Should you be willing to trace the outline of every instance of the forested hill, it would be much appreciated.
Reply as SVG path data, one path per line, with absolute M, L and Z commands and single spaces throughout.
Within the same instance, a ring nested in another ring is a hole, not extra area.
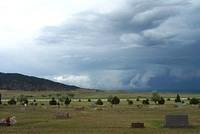
M 79 89 L 79 87 L 68 85 L 67 85 L 60 83 L 45 79 L 41 78 L 37 78 L 37 77 L 30 76 L 14 73 L 0 73 L 0 90 L 28 90 L 32 91 L 37 90 L 57 90 L 55 91 L 62 90 L 74 90 Z

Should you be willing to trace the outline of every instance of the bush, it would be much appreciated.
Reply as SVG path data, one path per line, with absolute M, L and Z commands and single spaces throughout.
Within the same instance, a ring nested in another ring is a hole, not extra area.
M 71 99 L 69 99 L 68 96 L 65 100 L 65 105 L 69 105 L 71 103 Z
M 103 103 L 101 99 L 99 99 L 96 101 L 96 105 L 103 105 Z
M 176 104 L 177 102 L 181 102 L 181 99 L 179 94 L 178 93 L 175 100 Z
M 16 103 L 16 100 L 13 98 L 9 100 L 8 103 L 10 105 L 16 105 L 17 101 Z
M 152 101 L 154 101 L 155 104 L 165 104 L 165 99 L 156 92 L 155 92 L 153 93 L 152 94 L 152 99 L 151 97 Z
M 138 97 L 137 96 L 136 101 L 140 101 L 140 98 Z
M 162 104 L 160 105 L 165 104 L 165 99 L 162 97 L 161 96 L 158 102 L 158 104 Z
M 133 101 L 131 100 L 126 100 L 128 101 L 128 105 L 132 105 L 133 103 Z
M 91 102 L 91 99 L 89 97 L 88 102 Z
M 53 96 L 52 100 L 49 101 L 49 104 L 52 105 L 57 105 L 57 102 Z
M 27 104 L 28 104 L 28 98 L 24 95 L 20 95 L 19 97 L 18 95 L 17 101 L 19 101 L 22 105 Z
M 167 97 L 167 101 L 170 101 L 172 99 L 168 98 Z
M 120 103 L 120 99 L 116 96 L 112 98 L 111 103 L 116 105 Z
M 157 92 L 153 92 L 152 95 L 151 99 L 156 105 L 158 103 L 161 98 L 159 94 Z
M 191 100 L 190 98 L 190 104 L 192 104 L 196 105 L 200 103 L 200 100 L 196 98 L 192 98 Z
M 149 102 L 149 99 L 146 99 L 141 102 L 145 105 L 151 104 Z
M 81 102 L 81 99 L 79 99 L 78 102 Z

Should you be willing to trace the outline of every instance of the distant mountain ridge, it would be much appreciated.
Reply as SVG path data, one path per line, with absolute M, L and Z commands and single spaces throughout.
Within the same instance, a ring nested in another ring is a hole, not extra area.
M 56 90 L 54 91 L 63 90 L 74 90 L 79 89 L 79 87 L 70 85 L 66 85 L 61 83 L 56 82 L 46 79 L 36 77 L 32 76 L 22 75 L 24 74 L 12 73 L 1 73 L 0 71 L 0 90 L 23 90 L 27 91 L 50 90 Z

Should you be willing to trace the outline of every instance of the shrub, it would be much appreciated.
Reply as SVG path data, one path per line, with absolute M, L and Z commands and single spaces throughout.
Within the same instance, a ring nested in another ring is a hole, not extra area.
M 16 101 L 14 98 L 11 98 L 8 102 L 9 105 L 16 105 L 17 102 Z
M 153 92 L 152 95 L 151 99 L 156 105 L 158 103 L 161 98 L 159 94 L 157 92 Z
M 101 99 L 99 99 L 96 101 L 96 105 L 103 105 L 103 103 Z
M 69 105 L 71 103 L 71 99 L 69 99 L 68 96 L 65 100 L 65 105 Z
M 140 101 L 140 98 L 138 97 L 137 96 L 136 101 Z
M 175 100 L 176 104 L 177 102 L 181 102 L 181 99 L 179 94 L 178 93 Z
M 145 105 L 151 104 L 149 102 L 149 99 L 146 99 L 141 102 Z
M 160 97 L 159 101 L 158 99 L 158 104 L 162 104 L 160 105 L 165 104 L 165 99 L 162 97 Z
M 128 101 L 128 105 L 132 105 L 133 103 L 133 101 L 131 100 L 126 100 Z
M 167 97 L 167 101 L 170 101 L 172 99 L 168 98 Z
M 54 97 L 49 101 L 50 106 L 51 105 L 57 105 L 57 102 Z
M 200 103 L 200 100 L 196 98 L 192 98 L 191 100 L 190 98 L 190 104 L 192 104 L 196 105 Z
M 19 97 L 18 95 L 17 101 L 19 101 L 22 105 L 27 104 L 28 104 L 28 98 L 24 95 L 20 95 Z
M 112 98 L 111 103 L 116 105 L 117 104 L 121 103 L 120 102 L 120 99 L 116 96 Z
M 89 97 L 88 102 L 91 102 L 91 99 Z
M 78 102 L 81 102 L 81 99 L 79 99 Z
M 154 101 L 155 104 L 165 104 L 165 99 L 156 92 L 152 93 L 152 95 L 151 100 Z M 169 97 L 168 100 L 170 100 Z

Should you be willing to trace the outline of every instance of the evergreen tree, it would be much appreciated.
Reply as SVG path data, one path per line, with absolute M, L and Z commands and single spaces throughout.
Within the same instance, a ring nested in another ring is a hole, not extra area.
M 178 93 L 175 100 L 176 104 L 177 102 L 181 102 L 181 99 L 179 94 Z
M 99 99 L 96 101 L 96 105 L 103 105 L 103 103 L 101 99 Z
M 65 100 L 65 105 L 69 105 L 71 103 L 71 99 L 69 99 L 68 96 Z
M 120 102 L 120 99 L 116 96 L 112 98 L 111 103 L 116 105 L 117 104 L 121 103 Z

